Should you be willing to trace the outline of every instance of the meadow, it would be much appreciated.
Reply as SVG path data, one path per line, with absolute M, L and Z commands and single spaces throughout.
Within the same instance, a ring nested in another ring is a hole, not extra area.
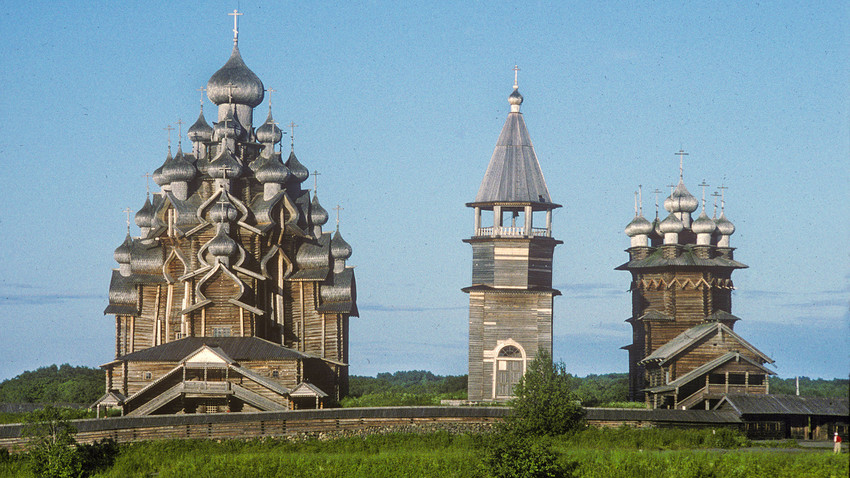
M 391 434 L 325 439 L 314 438 L 295 440 L 276 438 L 249 440 L 170 440 L 134 443 L 120 446 L 112 464 L 90 475 L 98 477 L 226 477 L 231 478 L 265 476 L 306 477 L 320 475 L 324 477 L 488 477 L 490 469 L 486 463 L 494 458 L 492 452 L 503 438 L 500 434 L 471 435 L 437 432 L 426 434 Z M 596 429 L 590 428 L 568 437 L 537 437 L 530 443 L 551 449 L 564 474 L 558 476 L 613 478 L 668 477 L 684 478 L 734 477 L 848 477 L 848 455 L 834 456 L 830 450 L 813 451 L 799 448 L 792 442 L 761 443 L 757 448 L 736 431 L 721 429 Z M 25 457 L 0 458 L 0 478 L 30 476 Z

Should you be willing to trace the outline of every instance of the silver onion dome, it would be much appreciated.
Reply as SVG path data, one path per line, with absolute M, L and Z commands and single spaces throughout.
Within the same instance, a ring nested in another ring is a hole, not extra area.
M 140 210 L 136 213 L 134 217 L 134 221 L 137 226 L 141 228 L 149 228 L 153 225 L 154 212 L 152 204 L 148 196 L 144 204 Z
M 311 204 L 310 218 L 312 224 L 320 226 L 326 224 L 329 218 L 329 214 L 320 204 L 315 192 Z
M 653 230 L 653 226 L 643 215 L 639 215 L 634 217 L 632 221 L 626 226 L 625 230 L 625 234 L 630 237 L 633 237 L 639 235 L 649 235 Z
M 682 221 L 672 213 L 660 223 L 658 230 L 663 234 L 674 233 L 680 233 L 684 228 Z
M 132 239 L 129 233 L 128 233 L 124 241 L 121 245 L 116 248 L 114 252 L 114 259 L 120 264 L 129 264 L 131 260 L 131 253 Z
M 269 158 L 259 166 L 255 172 L 255 176 L 258 181 L 263 184 L 270 183 L 285 183 L 290 176 L 290 171 L 284 164 L 280 162 L 279 157 L 276 155 Z
M 352 249 L 350 245 L 343 239 L 341 234 L 338 229 L 337 229 L 332 238 L 331 243 L 331 255 L 336 259 L 347 260 L 352 254 Z
M 519 92 L 517 88 L 514 88 L 513 92 L 510 94 L 508 100 L 510 105 L 514 106 L 518 106 L 522 104 L 523 100 L 523 97 Z
M 234 103 L 247 105 L 253 108 L 260 104 L 264 98 L 264 86 L 262 82 L 245 64 L 241 56 L 237 45 L 234 45 L 230 58 L 219 70 L 212 75 L 207 85 L 207 93 L 210 100 L 217 105 L 228 103 Z
M 696 197 L 695 197 L 689 193 L 682 180 L 681 179 L 673 192 L 664 202 L 665 209 L 669 212 L 683 212 L 692 213 L 698 208 L 699 202 Z
M 238 210 L 227 200 L 223 194 L 222 195 L 219 200 L 210 210 L 209 214 L 211 222 L 218 224 L 235 221 L 238 216 Z
M 223 149 L 206 167 L 206 171 L 207 175 L 213 178 L 225 178 L 229 179 L 239 177 L 243 174 L 244 168 L 240 162 L 235 158 L 229 149 Z
M 268 116 L 264 124 L 257 128 L 256 133 L 257 140 L 261 143 L 268 144 L 277 144 L 282 138 L 282 132 L 278 126 L 274 122 L 270 108 Z
M 228 257 L 234 255 L 238 250 L 238 246 L 235 241 L 226 234 L 223 228 L 219 227 L 216 236 L 209 242 L 208 251 L 213 255 L 217 257 Z
M 183 181 L 187 182 L 192 180 L 195 176 L 197 170 L 185 157 L 180 146 L 178 144 L 178 151 L 175 157 L 170 161 L 164 164 L 161 171 L 161 177 L 166 183 L 170 183 L 178 181 Z
M 727 219 L 724 212 L 722 212 L 719 218 L 715 219 L 717 230 L 721 235 L 728 236 L 732 235 L 735 231 L 735 227 L 732 222 Z
M 205 120 L 203 112 L 203 107 L 197 120 L 187 131 L 188 138 L 193 142 L 209 142 L 212 140 L 213 130 Z
M 300 183 L 306 180 L 309 176 L 309 170 L 299 162 L 294 153 L 295 152 L 291 152 L 288 159 L 285 164 L 289 170 L 291 174 L 290 181 L 296 181 Z
M 693 232 L 696 234 L 709 234 L 713 233 L 716 228 L 715 222 L 711 218 L 706 215 L 704 210 L 697 219 L 693 223 L 691 227 Z
M 162 173 L 164 167 L 172 161 L 172 156 L 170 146 L 168 152 L 166 159 L 163 164 L 152 173 L 152 178 L 157 185 L 162 186 L 170 183 L 166 180 L 165 180 Z

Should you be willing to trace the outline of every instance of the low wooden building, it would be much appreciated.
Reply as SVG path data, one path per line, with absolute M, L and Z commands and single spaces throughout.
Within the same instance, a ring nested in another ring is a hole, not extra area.
M 768 395 L 728 394 L 713 408 L 719 411 L 734 411 L 741 419 L 745 431 L 748 437 L 756 439 L 789 439 L 831 441 L 836 431 L 844 441 L 848 440 L 848 426 L 850 426 L 850 400 L 846 398 L 806 397 L 787 395 Z
M 322 230 L 330 215 L 320 204 L 315 190 L 302 188 L 310 173 L 295 156 L 293 140 L 285 162 L 278 146 L 283 134 L 269 111 L 267 119 L 255 129 L 252 110 L 264 100 L 265 85 L 243 62 L 235 35 L 233 50 L 226 64 L 211 76 L 206 88 L 209 99 L 218 106 L 217 122 L 209 127 L 202 112 L 187 132 L 193 150 L 184 153 L 181 138 L 173 156 L 169 139 L 167 159 L 152 175 L 162 190 L 149 196 L 134 218 L 141 234 L 134 237 L 129 234 L 113 255 L 120 266 L 113 270 L 106 313 L 115 316 L 115 359 L 104 365 L 107 373 L 106 391 L 98 406 L 121 407 L 129 415 L 287 409 L 293 406 L 292 390 L 298 390 L 298 399 L 310 398 L 313 407 L 336 402 L 348 392 L 348 318 L 357 315 L 354 269 L 345 263 L 353 251 L 337 228 L 333 233 Z

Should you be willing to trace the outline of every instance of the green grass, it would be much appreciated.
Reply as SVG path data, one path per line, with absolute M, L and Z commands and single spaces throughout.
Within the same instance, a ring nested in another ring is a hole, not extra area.
M 486 477 L 481 464 L 486 451 L 499 437 L 436 432 L 427 434 L 392 434 L 322 440 L 316 439 L 294 440 L 269 438 L 252 440 L 167 440 L 123 445 L 114 465 L 96 477 L 141 477 L 154 476 L 179 478 L 280 476 L 295 477 Z M 835 456 L 828 450 L 802 450 L 787 442 L 773 442 L 774 448 L 755 448 L 737 432 L 729 430 L 691 429 L 596 429 L 590 428 L 573 436 L 539 440 L 557 453 L 559 462 L 574 470 L 573 476 L 607 478 L 655 478 L 844 477 L 848 476 L 848 455 Z M 0 459 L 0 478 L 29 476 L 23 459 L 11 457 L 11 463 Z

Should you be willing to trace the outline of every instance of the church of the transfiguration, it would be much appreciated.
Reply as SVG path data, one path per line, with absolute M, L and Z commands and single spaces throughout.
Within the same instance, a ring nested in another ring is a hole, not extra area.
M 465 205 L 474 209 L 474 227 L 472 237 L 463 241 L 471 244 L 473 252 L 472 285 L 463 289 L 469 296 L 469 358 L 468 397 L 470 401 L 508 400 L 512 397 L 515 386 L 539 350 L 552 351 L 553 298 L 561 293 L 552 288 L 552 260 L 555 246 L 562 243 L 552 237 L 552 211 L 561 206 L 552 202 L 520 109 L 523 99 L 517 88 L 515 75 L 514 89 L 508 98 L 510 110 L 474 202 Z
M 102 367 L 106 370 L 106 394 L 95 405 L 121 408 L 126 415 L 283 410 L 318 407 L 334 403 L 347 393 L 349 316 L 357 316 L 354 270 L 345 264 L 353 250 L 338 231 L 324 231 L 329 216 L 315 193 L 303 187 L 310 173 L 291 150 L 285 161 L 278 147 L 283 134 L 272 117 L 270 102 L 266 121 L 254 128 L 254 109 L 263 102 L 266 90 L 260 79 L 242 62 L 234 13 L 234 37 L 231 57 L 208 81 L 205 92 L 218 109 L 216 121 L 210 127 L 204 118 L 203 102 L 198 120 L 186 131 L 192 149 L 184 151 L 181 138 L 152 176 L 162 191 L 150 195 L 134 218 L 141 235 L 127 238 L 113 253 L 119 267 L 113 270 L 106 313 L 115 316 L 115 359 Z
M 629 353 L 629 399 L 638 401 L 645 400 L 654 408 L 710 409 L 728 394 L 768 394 L 769 376 L 775 373 L 766 367 L 772 360 L 732 330 L 739 318 L 731 314 L 733 282 L 730 276 L 734 270 L 748 267 L 734 259 L 730 239 L 736 228 L 725 216 L 725 202 L 721 198 L 721 214 L 709 217 L 705 209 L 705 189 L 708 185 L 703 182 L 702 210 L 695 220 L 691 217 L 700 207 L 700 201 L 685 188 L 680 165 L 679 181 L 663 203 L 670 215 L 659 221 L 657 207 L 655 220 L 651 222 L 645 218 L 636 192 L 635 215 L 624 231 L 631 239 L 628 262 L 616 268 L 631 272 L 632 316 L 627 320 L 633 328 L 633 343 L 624 347 Z M 686 153 L 679 151 L 680 160 Z

